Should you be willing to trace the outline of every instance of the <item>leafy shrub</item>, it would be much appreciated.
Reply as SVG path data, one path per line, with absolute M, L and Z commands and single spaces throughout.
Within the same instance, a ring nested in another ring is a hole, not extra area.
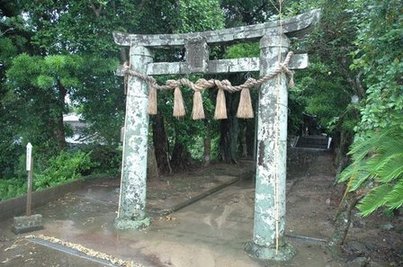
M 91 169 L 87 170 L 92 173 L 116 175 L 120 170 L 121 164 L 122 152 L 119 148 L 115 146 L 103 145 L 90 145 L 82 150 L 89 151 L 90 159 L 92 163 Z
M 50 158 L 48 162 L 48 167 L 43 170 L 38 172 L 38 174 L 35 174 L 34 183 L 34 189 L 40 189 L 65 183 L 69 181 L 74 180 L 80 177 L 85 171 L 90 169 L 93 165 L 90 159 L 90 153 L 85 153 L 81 151 L 71 152 L 62 151 L 59 155 Z
M 348 182 L 347 187 L 347 191 L 369 190 L 357 206 L 363 216 L 369 215 L 379 208 L 384 207 L 391 210 L 400 208 L 403 204 L 403 144 L 401 141 L 403 137 L 403 127 L 400 125 L 395 125 L 389 129 L 381 129 L 376 132 L 372 132 L 367 136 L 357 139 L 353 144 L 349 153 L 352 157 L 353 162 L 341 174 L 339 178 L 339 182 Z
M 18 155 L 22 153 L 23 149 L 23 147 L 19 144 L 15 142 L 10 141 L 11 138 L 7 137 L 3 137 L 0 141 L 0 151 L 3 151 L 0 155 L 0 177 L 5 178 L 13 178 L 15 174 L 17 168 L 18 163 L 19 162 L 14 159 L 18 158 Z
M 0 201 L 20 196 L 26 193 L 26 182 L 23 180 L 15 178 L 11 178 L 13 179 L 0 179 Z

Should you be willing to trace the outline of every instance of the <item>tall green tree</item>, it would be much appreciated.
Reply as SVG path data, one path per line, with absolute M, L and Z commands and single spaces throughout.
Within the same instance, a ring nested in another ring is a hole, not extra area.
M 37 56 L 30 56 L 26 54 L 21 54 L 14 58 L 12 66 L 7 70 L 8 86 L 10 87 L 9 98 L 13 103 L 18 103 L 19 111 L 23 128 L 28 129 L 25 133 L 21 133 L 23 138 L 32 142 L 36 145 L 39 144 L 54 141 L 56 146 L 60 149 L 65 148 L 65 132 L 63 122 L 63 115 L 65 112 L 65 98 L 68 92 L 79 85 L 79 81 L 76 76 L 82 63 L 80 62 L 81 58 L 72 56 L 48 56 L 44 58 Z
M 265 22 L 268 19 L 274 15 L 278 14 L 278 8 L 279 6 L 277 1 L 257 0 L 246 1 L 226 0 L 221 1 L 221 6 L 225 14 L 227 27 L 234 27 L 259 23 Z
M 369 6 L 361 2 L 356 3 L 355 7 L 357 10 L 355 19 L 358 23 L 357 49 L 354 53 L 354 60 L 353 69 L 358 69 L 362 71 L 366 88 L 366 96 L 362 101 L 360 111 L 361 119 L 356 129 L 356 139 L 351 149 L 352 163 L 340 176 L 340 181 L 348 181 L 347 191 L 354 192 L 363 188 L 369 188 L 369 193 L 365 194 L 358 207 L 363 215 L 369 215 L 382 205 L 390 209 L 399 208 L 403 203 L 403 176 L 402 161 L 403 149 L 401 145 L 403 118 L 403 90 L 401 76 L 403 65 L 400 60 L 401 54 L 400 50 L 402 37 L 402 7 L 400 1 L 382 1 L 372 0 Z
M 153 123 L 154 145 L 156 151 L 158 167 L 163 174 L 174 170 L 178 170 L 186 168 L 191 164 L 191 158 L 196 156 L 198 161 L 202 158 L 204 147 L 210 147 L 209 142 L 203 142 L 206 140 L 211 140 L 211 133 L 215 131 L 216 124 L 209 118 L 213 117 L 208 115 L 208 118 L 202 121 L 193 121 L 190 117 L 192 106 L 192 100 L 193 91 L 187 88 L 183 88 L 182 92 L 185 100 L 187 115 L 183 118 L 179 119 L 172 117 L 173 95 L 171 91 L 159 93 L 159 114 L 153 119 Z M 219 1 L 213 0 L 193 1 L 185 0 L 177 1 L 175 18 L 173 17 L 173 24 L 172 32 L 184 33 L 187 32 L 197 32 L 218 29 L 224 27 L 224 15 L 219 5 Z M 171 55 L 163 55 L 164 61 L 180 61 L 184 60 L 184 51 L 180 50 L 177 54 L 170 51 Z M 207 113 L 211 112 L 212 108 L 212 100 L 206 91 L 204 94 L 204 106 Z M 190 79 L 196 79 L 200 77 L 192 75 Z
M 317 115 L 321 124 L 335 137 L 337 158 L 340 172 L 346 167 L 351 159 L 351 165 L 342 172 L 340 181 L 347 181 L 347 191 L 341 203 L 335 222 L 336 229 L 328 244 L 335 252 L 339 252 L 347 234 L 352 212 L 356 206 L 364 216 L 380 207 L 395 208 L 401 204 L 402 194 L 400 190 L 401 176 L 400 163 L 398 159 L 401 155 L 401 148 L 396 142 L 401 138 L 402 112 L 402 89 L 400 75 L 403 69 L 400 60 L 402 7 L 400 1 L 381 1 L 377 0 L 365 1 L 333 1 L 323 0 L 321 1 L 289 1 L 285 9 L 291 16 L 308 7 L 322 7 L 322 12 L 320 25 L 308 41 L 297 43 L 296 49 L 308 50 L 311 64 L 309 69 L 297 72 L 296 79 L 300 81 L 290 95 L 295 95 L 303 104 L 307 113 Z M 351 103 L 352 96 L 356 103 Z M 354 145 L 349 148 L 354 139 Z
M 238 119 L 236 115 L 240 94 L 236 93 L 232 94 L 226 93 L 226 97 L 227 115 L 228 119 L 219 121 L 220 126 L 219 153 L 220 159 L 227 162 L 236 162 L 240 156 L 252 156 L 254 151 L 255 119 Z M 221 2 L 221 7 L 225 15 L 225 28 L 242 26 L 265 22 L 274 15 L 278 13 L 277 6 L 267 1 L 256 0 L 252 1 L 237 1 L 227 0 Z M 216 51 L 216 57 L 221 58 L 255 57 L 259 55 L 258 43 L 242 43 L 229 46 L 223 45 L 219 51 Z M 226 79 L 230 80 L 232 84 L 242 84 L 251 73 L 238 73 L 240 74 L 222 75 L 217 76 L 220 79 Z M 256 104 L 257 96 L 257 91 L 253 91 L 252 97 Z M 258 105 L 254 104 L 255 108 Z
M 336 218 L 336 229 L 329 242 L 331 248 L 336 249 L 343 243 L 348 231 L 352 209 L 357 206 L 363 216 L 369 215 L 379 208 L 384 207 L 391 209 L 399 208 L 403 203 L 402 148 L 401 144 L 403 117 L 403 89 L 401 83 L 402 64 L 400 60 L 402 13 L 402 7 L 400 1 L 386 1 L 373 0 L 369 1 L 353 1 L 350 8 L 353 12 L 352 20 L 357 28 L 357 35 L 355 41 L 356 49 L 352 54 L 354 60 L 351 68 L 363 76 L 363 87 L 366 93 L 360 102 L 360 121 L 355 129 L 356 133 L 354 142 L 349 153 L 352 159 L 351 163 L 339 176 L 339 182 L 347 182 L 346 194 L 342 201 L 342 207 Z
M 2 152 L 0 158 L 0 178 L 12 178 L 17 171 L 18 159 L 22 149 L 21 145 L 19 144 L 20 138 L 19 132 L 22 130 L 20 121 L 21 117 L 16 109 L 17 105 L 11 101 L 13 97 L 6 85 L 6 71 L 12 64 L 13 58 L 24 51 L 33 49 L 28 43 L 31 33 L 26 29 L 23 17 L 20 14 L 20 7 L 18 2 L 10 1 L 0 1 L 0 129 L 0 149 Z
M 2 151 L 17 153 L 17 148 L 21 149 L 24 142 L 32 140 L 49 153 L 54 153 L 64 147 L 64 137 L 66 133 L 61 120 L 63 113 L 69 112 L 64 96 L 68 95 L 90 124 L 92 133 L 97 133 L 105 143 L 116 144 L 119 139 L 120 128 L 123 122 L 124 98 L 122 80 L 114 75 L 118 59 L 127 60 L 127 51 L 113 44 L 112 31 L 142 32 L 171 31 L 176 22 L 167 20 L 173 17 L 169 14 L 175 11 L 175 1 L 106 1 L 23 1 L 1 1 L 1 14 L 0 27 L 1 33 L 0 70 L 1 78 L 0 101 L 1 113 L 0 126 L 8 131 L 2 131 L 1 145 Z M 11 166 L 16 156 L 1 158 L 2 166 Z
M 310 60 L 310 66 L 306 70 L 298 71 L 296 75 L 297 85 L 290 92 L 291 96 L 296 99 L 305 107 L 304 111 L 308 114 L 315 115 L 320 125 L 327 133 L 332 135 L 336 154 L 336 164 L 339 170 L 343 169 L 347 162 L 346 154 L 354 136 L 354 128 L 358 122 L 359 118 L 358 106 L 351 101 L 355 98 L 362 99 L 365 95 L 365 90 L 362 83 L 362 73 L 358 70 L 351 70 L 352 59 L 351 55 L 356 49 L 357 24 L 352 18 L 352 1 L 343 0 L 339 1 L 322 0 L 320 1 L 290 1 L 284 9 L 287 15 L 293 15 L 304 10 L 312 8 L 321 8 L 321 20 L 315 30 L 304 40 L 294 43 L 293 49 L 309 52 Z
M 140 10 L 140 4 L 132 1 L 49 1 L 43 2 L 25 1 L 23 7 L 29 19 L 28 21 L 36 30 L 32 39 L 32 43 L 39 47 L 41 56 L 52 55 L 75 55 L 81 57 L 81 74 L 75 90 L 69 92 L 70 98 L 79 105 L 85 119 L 90 123 L 92 132 L 96 132 L 108 143 L 113 143 L 119 140 L 119 131 L 122 121 L 122 112 L 124 104 L 124 99 L 121 81 L 112 74 L 117 65 L 117 59 L 121 56 L 124 62 L 125 53 L 120 53 L 119 48 L 113 43 L 112 30 L 131 31 L 139 27 L 141 16 L 132 16 Z M 112 127 L 116 131 L 109 131 Z

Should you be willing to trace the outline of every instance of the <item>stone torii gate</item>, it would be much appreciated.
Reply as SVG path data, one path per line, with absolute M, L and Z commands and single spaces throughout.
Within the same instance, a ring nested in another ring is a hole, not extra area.
M 119 46 L 130 46 L 130 68 L 145 75 L 156 75 L 202 73 L 207 74 L 260 71 L 260 76 L 264 76 L 272 72 L 284 59 L 290 44 L 289 37 L 303 37 L 319 19 L 320 13 L 318 9 L 285 20 L 234 28 L 195 33 L 148 35 L 114 33 L 114 40 Z M 286 179 L 286 154 L 288 99 L 287 79 L 284 73 L 279 73 L 279 78 L 270 80 L 261 85 L 259 93 L 257 140 L 255 206 L 253 240 L 247 244 L 245 249 L 250 255 L 263 259 L 285 260 L 293 255 L 293 249 L 284 242 Z M 146 214 L 146 182 L 148 123 L 149 119 L 147 111 L 148 103 L 148 89 L 145 81 L 135 76 L 130 76 L 128 82 L 123 147 L 122 171 L 118 213 L 114 226 L 119 229 L 139 229 L 150 225 L 150 220 Z M 231 59 L 209 60 L 208 44 L 232 43 L 245 40 L 257 40 L 260 39 L 260 57 Z M 186 62 L 165 62 L 153 63 L 152 49 L 167 47 L 184 47 L 186 51 Z M 295 54 L 289 63 L 289 69 L 302 69 L 308 67 L 308 54 Z M 277 56 L 281 53 L 281 59 Z

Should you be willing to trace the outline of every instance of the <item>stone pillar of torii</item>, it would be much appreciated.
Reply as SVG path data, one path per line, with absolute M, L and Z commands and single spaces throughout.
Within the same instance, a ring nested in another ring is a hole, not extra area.
M 130 68 L 147 76 L 198 73 L 206 74 L 260 71 L 261 76 L 268 74 L 283 61 L 288 51 L 291 37 L 303 38 L 319 20 L 320 10 L 315 10 L 284 20 L 234 28 L 194 33 L 149 35 L 114 33 L 114 40 L 119 46 L 130 46 Z M 261 85 L 259 92 L 257 127 L 256 182 L 255 200 L 253 241 L 248 242 L 245 249 L 250 255 L 262 259 L 286 260 L 293 256 L 293 249 L 284 240 L 286 190 L 286 172 L 288 89 L 286 77 L 283 73 Z M 150 221 L 146 213 L 146 179 L 149 118 L 147 111 L 148 101 L 148 88 L 145 81 L 131 75 L 128 80 L 128 84 L 123 142 L 122 170 L 118 214 L 114 226 L 119 229 L 140 229 L 149 225 Z M 260 39 L 260 57 L 231 59 L 209 60 L 208 45 Z M 186 47 L 186 62 L 163 62 L 153 63 L 152 50 L 163 47 Z M 294 54 L 289 63 L 289 69 L 305 69 L 308 64 L 308 54 Z

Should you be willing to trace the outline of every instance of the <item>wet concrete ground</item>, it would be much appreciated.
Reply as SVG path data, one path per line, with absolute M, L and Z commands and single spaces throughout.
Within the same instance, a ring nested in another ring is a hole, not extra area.
M 330 235 L 333 228 L 331 220 L 337 206 L 330 189 L 334 180 L 334 171 L 332 167 L 330 154 L 322 154 L 312 165 L 300 172 L 299 176 L 289 177 L 287 184 L 287 219 L 286 226 L 287 240 L 297 249 L 297 254 L 292 261 L 285 263 L 264 263 L 251 258 L 243 251 L 243 244 L 252 239 L 253 223 L 254 187 L 253 180 L 244 175 L 253 167 L 250 163 L 221 172 L 229 171 L 231 175 L 227 176 L 220 174 L 220 179 L 210 179 L 212 187 L 234 178 L 235 173 L 243 173 L 240 181 L 167 216 L 158 216 L 157 212 L 151 213 L 153 221 L 150 227 L 142 231 L 116 231 L 113 227 L 113 221 L 116 216 L 119 180 L 98 180 L 77 191 L 72 193 L 35 211 L 43 215 L 45 229 L 34 233 L 36 235 L 41 234 L 86 247 L 98 252 L 106 253 L 117 258 L 145 266 L 174 266 L 181 267 L 198 266 L 202 267 L 217 266 L 313 266 L 350 266 L 333 261 L 323 248 L 321 242 L 297 238 L 301 235 L 325 239 Z M 61 252 L 33 242 L 20 236 L 14 236 L 10 231 L 12 221 L 1 222 L 0 239 L 0 264 L 7 266 L 114 266 L 67 252 Z M 178 195 L 172 197 L 177 199 L 170 203 L 170 193 L 175 194 L 166 188 L 159 187 L 157 182 L 149 191 L 150 199 L 148 209 L 156 211 L 160 207 L 166 208 L 161 202 L 173 204 L 181 199 Z M 181 195 L 191 194 L 203 191 L 190 189 Z M 165 193 L 165 202 L 157 198 L 162 194 L 161 188 Z M 198 173 L 194 174 L 187 179 L 197 179 Z M 205 185 L 208 180 L 201 180 Z

